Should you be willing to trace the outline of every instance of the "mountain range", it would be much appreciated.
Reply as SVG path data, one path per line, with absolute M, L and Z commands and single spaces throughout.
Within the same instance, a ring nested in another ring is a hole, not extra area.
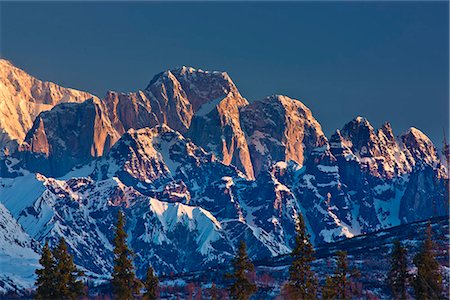
M 294 243 L 296 217 L 302 213 L 313 242 L 316 246 L 434 217 L 448 215 L 448 162 L 427 136 L 415 127 L 397 136 L 388 122 L 376 130 L 364 117 L 356 117 L 329 137 L 324 134 L 320 124 L 301 101 L 282 95 L 274 95 L 258 100 L 245 100 L 227 73 L 183 67 L 157 74 L 143 90 L 126 93 L 110 91 L 101 99 L 89 93 L 61 87 L 53 83 L 42 82 L 2 59 L 0 63 L 0 213 L 0 291 L 23 291 L 32 287 L 41 247 L 46 239 L 54 246 L 60 237 L 65 237 L 76 264 L 92 279 L 108 279 L 112 270 L 113 231 L 118 211 L 123 209 L 127 220 L 128 243 L 134 249 L 137 275 L 142 277 L 150 263 L 159 274 L 179 273 L 226 264 L 233 255 L 239 241 L 245 240 L 251 259 L 263 259 L 288 254 Z

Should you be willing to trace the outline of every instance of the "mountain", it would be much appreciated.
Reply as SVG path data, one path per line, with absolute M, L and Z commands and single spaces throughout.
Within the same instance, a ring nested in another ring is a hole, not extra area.
M 54 176 L 61 176 L 65 174 L 75 166 L 89 162 L 92 158 L 101 156 L 107 153 L 120 136 L 112 126 L 108 117 L 105 113 L 104 104 L 94 97 L 81 103 L 63 103 L 56 106 L 50 110 L 40 113 L 35 120 L 33 126 L 28 132 L 23 143 L 19 146 L 19 152 L 21 159 L 29 170 L 31 170 Z
M 314 148 L 323 146 L 327 141 L 319 123 L 312 115 L 311 111 L 300 101 L 281 95 L 274 95 L 259 101 L 255 101 L 241 110 L 242 117 L 241 117 L 244 130 L 248 137 L 252 162 L 257 175 L 266 167 L 279 161 L 293 161 L 301 165 Z
M 228 165 L 233 164 L 245 173 L 249 178 L 253 178 L 253 171 L 246 140 L 239 121 L 239 109 L 249 103 L 242 97 L 227 73 L 198 70 L 190 67 L 183 67 L 177 69 L 165 71 L 155 76 L 145 90 L 127 94 L 112 92 L 108 92 L 104 100 L 108 108 L 108 112 L 114 126 L 121 134 L 131 128 L 138 129 L 144 127 L 152 127 L 159 124 L 165 124 L 193 139 L 195 143 L 214 153 L 223 162 Z
M 8 61 L 4 59 L 0 59 L 0 149 L 6 148 L 8 152 L 16 149 L 18 145 L 22 143 L 29 129 L 31 129 L 33 122 L 40 112 L 49 110 L 58 103 L 73 102 L 81 102 L 93 96 L 89 93 L 62 87 L 50 82 L 43 82 L 31 76 L 22 70 L 14 66 Z
M 292 250 L 297 215 L 302 214 L 313 242 L 316 247 L 400 225 L 440 216 L 448 216 L 448 172 L 435 146 L 427 136 L 414 127 L 397 137 L 388 122 L 376 130 L 363 116 L 353 119 L 327 139 L 320 124 L 302 102 L 282 95 L 275 95 L 249 102 L 242 97 L 227 73 L 182 67 L 157 74 L 144 90 L 130 93 L 108 92 L 103 99 L 92 97 L 85 101 L 57 104 L 38 114 L 17 148 L 5 153 L 0 159 L 0 203 L 3 217 L 0 237 L 6 241 L 0 251 L 0 256 L 15 261 L 12 253 L 29 253 L 30 265 L 19 273 L 6 275 L 0 278 L 6 290 L 30 288 L 37 255 L 45 239 L 53 246 L 61 236 L 65 238 L 77 264 L 96 282 L 107 279 L 111 275 L 113 257 L 112 244 L 117 213 L 121 209 L 126 215 L 129 244 L 136 254 L 135 262 L 138 275 L 143 276 L 149 263 L 161 274 L 185 272 L 227 265 L 241 239 L 247 243 L 250 258 L 260 260 L 286 255 Z M 1 122 L 16 122 L 5 118 Z
M 27 172 L 15 178 L 3 178 L 0 197 L 6 207 L 30 236 L 41 243 L 48 239 L 53 246 L 63 236 L 69 243 L 69 247 L 75 255 L 75 261 L 95 277 L 110 273 L 112 269 L 112 229 L 119 208 L 125 211 L 128 222 L 127 229 L 130 235 L 130 242 L 137 255 L 136 264 L 139 274 L 144 274 L 150 261 L 160 272 L 178 272 L 190 270 L 199 266 L 213 266 L 226 261 L 232 257 L 235 247 L 240 239 L 248 240 L 252 257 L 259 258 L 288 252 L 285 242 L 273 228 L 273 220 L 267 220 L 268 216 L 277 211 L 269 201 L 269 207 L 260 207 L 261 212 L 252 214 L 240 193 L 256 193 L 253 184 L 234 166 L 227 166 L 164 124 L 153 128 L 132 129 L 123 135 L 106 156 L 97 159 L 80 169 L 76 169 L 59 179 Z M 277 231 L 293 233 L 294 226 L 287 210 L 276 227 Z M 264 194 L 276 196 L 279 188 L 274 185 L 267 185 Z M 291 196 L 289 204 L 294 213 L 296 205 Z M 234 191 L 234 182 L 242 192 Z M 95 251 L 101 247 L 106 249 L 102 252 Z M 27 200 L 18 202 L 25 195 Z M 16 190 L 24 187 L 19 194 Z

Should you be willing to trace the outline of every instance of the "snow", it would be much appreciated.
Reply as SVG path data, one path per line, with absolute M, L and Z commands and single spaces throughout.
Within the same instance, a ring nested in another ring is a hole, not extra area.
M 330 173 L 337 173 L 338 171 L 338 166 L 330 166 L 318 165 L 317 167 L 321 172 Z
M 201 254 L 206 255 L 212 248 L 211 243 L 221 238 L 221 234 L 219 233 L 222 229 L 220 222 L 209 212 L 199 207 L 186 205 L 179 203 L 169 203 L 160 201 L 154 198 L 150 198 L 149 203 L 151 212 L 155 213 L 165 232 L 173 231 L 176 227 L 176 225 L 180 223 L 187 227 L 191 231 L 195 231 L 197 234 L 196 240 Z M 168 240 L 164 237 L 164 233 L 160 232 L 153 241 L 160 243 L 164 240 Z M 146 241 L 152 240 L 148 235 L 142 238 Z
M 31 206 L 45 190 L 45 187 L 42 181 L 37 179 L 37 175 L 33 173 L 27 174 L 29 175 L 13 178 L 0 178 L 0 186 L 3 186 L 0 190 L 0 202 L 4 204 L 13 215 L 14 217 L 18 218 L 19 214 L 27 207 Z
M 267 153 L 267 149 L 264 143 L 261 142 L 261 139 L 265 139 L 266 137 L 267 136 L 263 133 L 257 130 L 252 134 L 251 138 L 250 143 L 251 144 L 255 147 L 256 151 L 263 155 Z
M 405 192 L 405 188 L 401 189 L 397 188 L 395 191 L 395 196 L 386 200 L 379 199 L 374 197 L 374 204 L 376 213 L 377 211 L 377 216 L 380 222 L 382 228 L 388 228 L 394 226 L 400 225 L 401 223 L 399 216 L 400 214 L 400 210 L 401 200 Z
M 287 163 L 283 161 L 279 161 L 275 163 L 274 166 L 280 169 L 283 169 L 281 170 L 287 169 Z
M 197 116 L 205 116 L 209 114 L 225 97 L 226 99 L 226 96 L 222 97 L 220 97 L 203 104 L 198 110 L 195 114 Z
M 0 203 L 0 283 L 6 283 L 6 286 L 0 287 L 0 291 L 4 292 L 9 289 L 17 289 L 22 290 L 34 287 L 35 276 L 34 271 L 39 265 L 38 261 L 40 256 L 33 248 L 35 244 L 27 233 L 26 234 L 7 209 Z
M 171 157 L 171 153 L 170 148 L 177 142 L 176 140 L 171 142 L 161 141 L 159 144 L 160 150 L 159 155 L 161 156 L 162 160 L 168 168 L 171 174 L 175 175 L 177 170 L 182 164 L 178 162 L 173 160 Z
M 220 187 L 226 187 L 224 188 L 229 189 L 234 185 L 233 178 L 228 176 L 225 176 L 221 178 L 224 183 L 223 185 L 219 186 Z

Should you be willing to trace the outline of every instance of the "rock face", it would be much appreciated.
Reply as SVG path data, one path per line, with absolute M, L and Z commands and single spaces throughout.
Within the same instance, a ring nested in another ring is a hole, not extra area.
M 75 166 L 79 164 L 85 164 L 94 158 L 107 153 L 112 145 L 119 139 L 120 135 L 115 131 L 110 122 L 108 117 L 104 114 L 103 104 L 98 99 L 92 98 L 82 103 L 65 103 L 55 106 L 52 110 L 43 112 L 37 117 L 32 127 L 28 133 L 23 144 L 20 146 L 18 155 L 22 158 L 28 169 L 41 172 L 53 176 L 62 176 Z
M 105 104 L 109 118 L 113 126 L 120 135 L 131 129 L 138 129 L 146 127 L 153 127 L 161 123 L 161 121 L 156 113 L 155 113 L 150 100 L 145 93 L 141 91 L 134 93 L 120 93 L 109 91 L 103 100 Z
M 327 139 L 308 108 L 299 101 L 279 94 L 248 104 L 226 73 L 210 72 L 183 67 L 158 74 L 143 91 L 132 93 L 109 92 L 103 100 L 95 98 L 79 103 L 60 103 L 38 114 L 18 150 L 0 158 L 0 202 L 0 224 L 16 224 L 0 228 L 0 240 L 6 241 L 0 251 L 0 257 L 12 257 L 10 249 L 23 248 L 33 262 L 38 245 L 48 238 L 53 245 L 61 236 L 65 237 L 78 265 L 85 268 L 91 278 L 105 278 L 111 273 L 113 257 L 112 248 L 114 223 L 119 209 L 125 211 L 130 245 L 135 250 L 138 273 L 141 277 L 150 263 L 161 273 L 193 271 L 199 268 L 227 264 L 240 240 L 246 241 L 251 259 L 263 259 L 289 253 L 293 247 L 296 217 L 302 213 L 314 245 L 320 245 L 398 225 L 448 214 L 448 174 L 433 144 L 425 134 L 414 128 L 397 137 L 388 122 L 376 130 L 365 118 L 357 117 Z M 20 286 L 20 278 L 0 277 L 6 287 Z M 33 274 L 33 270 L 27 269 L 22 274 Z
M 65 102 L 81 102 L 93 96 L 88 93 L 62 87 L 50 82 L 43 82 L 31 76 L 25 72 L 15 67 L 8 61 L 4 59 L 0 59 L 0 149 L 6 148 L 12 151 L 23 141 L 28 131 L 32 126 L 34 119 L 43 111 L 49 110 L 58 103 Z
M 250 150 L 252 161 L 256 176 L 260 173 L 263 168 L 269 167 L 274 163 L 278 161 L 294 161 L 302 166 L 305 159 L 315 147 L 320 147 L 327 143 L 327 140 L 323 133 L 320 125 L 314 118 L 311 112 L 304 104 L 297 100 L 285 96 L 275 95 L 266 98 L 260 101 L 256 101 L 242 109 L 241 116 L 243 127 L 248 137 Z
M 285 172 L 291 175 L 279 180 L 292 180 L 287 182 L 298 198 L 310 223 L 316 239 L 330 241 L 342 236 L 350 237 L 355 235 L 405 223 L 448 214 L 447 188 L 448 176 L 436 154 L 436 149 L 428 138 L 414 128 L 396 139 L 389 124 L 384 124 L 377 132 L 366 119 L 359 117 L 348 123 L 331 137 L 329 145 L 314 149 L 308 158 L 304 172 L 299 174 L 293 169 Z M 321 228 L 317 223 L 323 224 Z
M 113 92 L 109 92 L 104 100 L 108 109 L 108 113 L 115 128 L 121 134 L 131 128 L 137 129 L 145 127 L 152 127 L 158 124 L 165 124 L 183 134 L 190 137 L 197 144 L 214 153 L 226 165 L 234 164 L 250 178 L 254 177 L 250 156 L 245 136 L 240 125 L 239 109 L 249 103 L 241 95 L 226 72 L 210 72 L 187 67 L 181 68 L 162 72 L 154 77 L 144 91 L 126 94 Z

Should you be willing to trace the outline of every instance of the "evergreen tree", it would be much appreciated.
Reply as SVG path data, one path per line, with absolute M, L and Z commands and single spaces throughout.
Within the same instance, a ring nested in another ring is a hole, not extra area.
M 396 299 L 406 299 L 407 295 L 408 274 L 407 267 L 407 251 L 405 247 L 403 247 L 399 241 L 395 241 L 391 256 L 391 266 L 388 275 L 388 283 L 391 289 L 393 298 Z
M 150 265 L 147 271 L 146 278 L 144 284 L 146 291 L 143 296 L 143 300 L 153 300 L 157 299 L 157 293 L 159 282 L 158 278 L 154 272 L 153 268 Z
M 347 253 L 344 251 L 337 251 L 336 256 L 337 254 L 337 263 L 335 272 L 334 277 L 334 283 L 335 281 L 337 295 L 339 299 L 347 299 L 348 297 L 349 282 L 347 277 L 349 272 Z
M 217 300 L 218 298 L 217 288 L 214 282 L 213 281 L 210 291 L 210 296 L 211 300 Z
M 314 273 L 311 268 L 311 264 L 314 260 L 314 250 L 309 240 L 310 236 L 306 231 L 306 227 L 302 216 L 299 215 L 296 226 L 295 246 L 291 254 L 293 261 L 289 269 L 289 274 L 290 274 L 288 282 L 285 287 L 288 299 L 315 299 L 316 297 L 318 283 Z
M 61 237 L 58 245 L 53 251 L 53 256 L 55 260 L 55 270 L 54 293 L 56 299 L 76 299 L 80 297 L 84 294 L 83 290 L 84 286 L 82 281 L 77 278 L 84 275 L 84 273 L 76 268 L 76 266 L 73 261 L 73 257 L 69 254 L 67 246 L 65 239 Z
M 51 299 L 55 298 L 54 292 L 55 290 L 54 286 L 55 272 L 55 264 L 54 259 L 48 244 L 48 241 L 46 241 L 39 262 L 43 268 L 42 269 L 38 269 L 34 272 L 37 274 L 37 278 L 36 283 L 37 289 L 35 297 L 37 299 Z
M 426 235 L 426 240 L 425 240 L 421 250 L 414 258 L 414 263 L 417 268 L 417 273 L 413 281 L 413 286 L 416 299 L 422 299 L 426 300 L 431 299 L 442 299 L 442 277 L 439 264 L 436 259 L 433 252 L 435 245 L 431 238 L 432 232 L 431 224 L 429 222 L 428 225 Z
M 254 271 L 254 266 L 247 254 L 246 248 L 246 244 L 242 241 L 241 241 L 237 252 L 235 257 L 232 261 L 232 265 L 234 270 L 234 274 L 227 274 L 229 278 L 233 279 L 233 283 L 229 288 L 231 299 L 241 300 L 245 300 L 249 299 L 252 294 L 256 292 L 257 288 L 255 284 L 248 279 L 248 272 Z
M 131 257 L 133 253 L 128 247 L 126 242 L 127 234 L 124 229 L 125 222 L 123 213 L 119 210 L 114 243 L 114 267 L 112 277 L 112 282 L 115 298 L 122 300 L 128 300 L 133 298 L 133 294 L 139 292 L 139 284 L 135 276 L 134 269 Z
M 322 290 L 322 299 L 325 300 L 332 300 L 337 298 L 336 286 L 332 276 L 326 276 L 326 279 L 325 284 Z
M 356 295 L 360 292 L 355 287 L 356 285 L 352 282 L 350 278 L 359 277 L 359 271 L 356 269 L 350 269 L 348 263 L 347 253 L 344 251 L 337 251 L 336 254 L 337 258 L 335 271 L 333 276 L 327 276 L 326 282 L 322 292 L 324 299 L 339 299 L 343 300 L 350 299 L 352 295 Z

